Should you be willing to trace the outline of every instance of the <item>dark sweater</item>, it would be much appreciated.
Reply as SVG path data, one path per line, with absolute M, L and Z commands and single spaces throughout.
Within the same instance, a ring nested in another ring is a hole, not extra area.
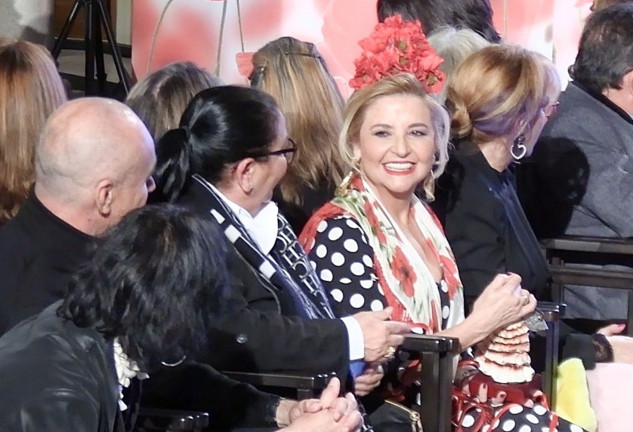
M 85 260 L 88 248 L 92 241 L 91 237 L 77 230 L 51 213 L 32 193 L 15 218 L 0 228 L 0 334 L 4 333 L 23 319 L 40 312 L 49 305 L 64 297 L 72 272 Z

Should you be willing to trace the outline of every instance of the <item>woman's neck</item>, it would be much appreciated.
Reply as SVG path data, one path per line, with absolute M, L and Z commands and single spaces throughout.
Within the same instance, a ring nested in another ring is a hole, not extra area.
M 368 187 L 372 188 L 374 194 L 387 212 L 400 226 L 407 226 L 410 212 L 411 202 L 411 194 L 399 196 L 389 193 L 380 193 L 380 191 L 367 182 Z
M 492 168 L 499 172 L 502 172 L 508 168 L 512 160 L 511 154 L 509 150 L 511 144 L 503 137 L 495 139 L 478 145 L 480 150 L 488 163 Z

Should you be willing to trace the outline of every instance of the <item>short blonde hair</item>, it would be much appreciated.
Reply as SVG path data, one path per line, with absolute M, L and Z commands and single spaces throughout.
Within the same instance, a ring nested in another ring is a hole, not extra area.
M 35 180 L 35 149 L 46 121 L 53 111 L 67 100 L 67 94 L 52 57 L 44 46 L 25 41 L 0 40 L 0 224 L 15 216 L 27 196 L 30 189 Z
M 344 102 L 336 84 L 323 58 L 312 43 L 301 41 L 291 37 L 282 37 L 267 44 L 256 52 L 253 57 L 254 70 L 250 78 L 251 86 L 267 92 L 275 98 L 286 120 L 289 135 L 296 141 L 298 147 L 296 156 L 279 186 L 284 201 L 301 204 L 300 187 L 305 183 L 316 190 L 325 180 L 334 186 L 341 181 L 345 170 L 344 164 L 338 159 L 336 144 L 341 125 Z
M 513 135 L 521 123 L 527 128 L 537 120 L 540 110 L 547 104 L 546 83 L 549 77 L 544 67 L 544 59 L 539 54 L 517 46 L 507 45 L 492 45 L 473 54 L 462 63 L 448 84 L 447 99 L 446 104 L 452 114 L 452 133 L 454 138 L 465 138 L 478 145 L 499 137 Z
M 430 176 L 426 178 L 423 185 L 426 199 L 430 201 L 434 199 L 434 182 L 443 172 L 448 160 L 449 132 L 450 118 L 445 108 L 431 96 L 427 92 L 424 87 L 416 77 L 407 73 L 386 77 L 354 93 L 350 98 L 344 110 L 343 128 L 339 137 L 339 151 L 344 161 L 356 170 L 358 162 L 354 160 L 354 146 L 359 142 L 361 129 L 367 110 L 374 102 L 383 97 L 397 95 L 410 95 L 420 97 L 424 102 L 431 114 L 431 126 L 434 132 L 435 142 L 435 153 L 436 161 Z

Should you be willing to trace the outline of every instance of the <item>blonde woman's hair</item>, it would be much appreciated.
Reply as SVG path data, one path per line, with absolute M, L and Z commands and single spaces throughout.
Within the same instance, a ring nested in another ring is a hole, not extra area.
M 52 57 L 44 46 L 25 41 L 0 40 L 0 225 L 12 218 L 18 212 L 35 180 L 35 149 L 41 133 L 48 118 L 53 111 L 67 100 L 67 94 Z
M 334 186 L 339 184 L 345 171 L 344 165 L 338 156 L 336 144 L 341 125 L 344 102 L 336 84 L 328 69 L 324 60 L 312 43 L 300 41 L 291 37 L 282 37 L 267 44 L 253 55 L 253 72 L 249 78 L 252 86 L 268 93 L 275 98 L 286 120 L 289 136 L 295 140 L 298 148 L 295 158 L 279 185 L 280 192 L 284 201 L 302 205 L 302 199 L 298 192 L 303 184 L 315 190 L 325 182 Z
M 546 84 L 548 77 L 544 67 L 544 58 L 536 53 L 517 46 L 507 45 L 497 45 L 487 47 L 473 54 L 462 63 L 448 84 L 447 99 L 446 104 L 452 114 L 451 130 L 454 139 L 466 139 L 479 146 L 495 138 L 507 136 L 513 138 L 524 130 L 529 131 L 540 114 L 540 110 L 547 104 Z
M 424 180 L 423 187 L 426 199 L 430 201 L 434 200 L 434 191 L 435 181 L 443 172 L 448 160 L 448 155 L 450 124 L 450 118 L 445 108 L 433 97 L 428 94 L 422 84 L 412 75 L 407 73 L 387 77 L 380 80 L 375 83 L 355 92 L 350 98 L 345 108 L 343 125 L 339 140 L 339 149 L 341 156 L 349 165 L 358 171 L 358 161 L 354 160 L 354 148 L 360 141 L 360 132 L 368 108 L 375 102 L 384 96 L 403 95 L 410 95 L 419 97 L 423 100 L 431 115 L 431 126 L 433 130 L 435 139 L 435 156 L 436 160 L 430 175 Z

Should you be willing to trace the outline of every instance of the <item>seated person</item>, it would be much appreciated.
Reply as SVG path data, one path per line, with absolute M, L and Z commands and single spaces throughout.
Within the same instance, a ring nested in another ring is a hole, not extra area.
M 464 298 L 459 272 L 450 246 L 435 215 L 414 193 L 421 186 L 426 198 L 431 198 L 436 177 L 441 174 L 448 159 L 448 135 L 450 122 L 446 110 L 430 95 L 417 77 L 410 73 L 385 77 L 356 91 L 348 101 L 340 143 L 341 154 L 353 167 L 353 171 L 339 188 L 340 193 L 311 217 L 300 237 L 318 274 L 337 305 L 348 311 L 394 309 L 394 318 L 410 323 L 416 332 L 456 337 L 464 351 L 488 338 L 534 311 L 537 300 L 520 286 L 521 278 L 514 274 L 498 274 L 485 288 L 474 304 L 471 314 L 464 319 Z M 479 403 L 491 399 L 493 404 L 487 412 L 482 405 L 471 411 L 458 403 L 454 405 L 453 420 L 464 432 L 508 424 L 509 430 L 540 431 L 544 428 L 573 431 L 573 427 L 541 406 L 530 408 L 504 402 L 511 392 L 493 390 L 493 385 L 481 384 L 478 388 Z M 460 389 L 467 381 L 455 383 Z M 474 401 L 469 393 L 466 400 Z
M 100 236 L 128 212 L 145 204 L 148 191 L 154 189 L 151 174 L 155 163 L 154 144 L 145 127 L 129 108 L 113 100 L 97 98 L 81 98 L 66 103 L 51 115 L 35 148 L 35 185 L 17 215 L 0 230 L 0 335 L 23 319 L 39 312 L 52 303 L 63 298 L 71 275 L 86 258 L 87 250 L 95 236 Z
M 232 280 L 231 301 L 232 309 L 219 318 L 213 338 L 222 349 L 208 352 L 207 362 L 218 369 L 254 371 L 294 371 L 312 373 L 336 372 L 339 377 L 346 377 L 350 369 L 350 361 L 383 361 L 390 348 L 401 344 L 409 326 L 389 320 L 390 310 L 363 313 L 337 320 L 325 293 L 288 223 L 271 200 L 273 191 L 293 159 L 296 148 L 288 138 L 284 119 L 273 98 L 260 90 L 233 86 L 204 89 L 191 102 L 183 114 L 179 127 L 168 132 L 157 143 L 158 160 L 155 177 L 158 187 L 153 194 L 159 199 L 180 203 L 214 220 L 221 225 L 230 247 L 230 267 Z
M 56 108 L 66 101 L 66 93 L 60 77 L 49 51 L 45 47 L 29 42 L 0 39 L 0 226 L 15 216 L 26 200 L 35 178 L 34 153 L 40 135 L 48 118 Z
M 268 43 L 253 54 L 253 71 L 249 78 L 252 87 L 262 90 L 273 96 L 286 119 L 287 132 L 297 145 L 297 151 L 292 163 L 276 189 L 273 198 L 289 222 L 295 233 L 299 233 L 312 213 L 332 198 L 335 189 L 344 176 L 344 166 L 337 154 L 336 146 L 338 133 L 341 127 L 344 101 L 324 59 L 313 44 L 290 37 L 282 37 Z
M 561 95 L 557 113 L 544 128 L 532 158 L 535 169 L 535 180 L 532 184 L 519 183 L 519 191 L 534 188 L 533 197 L 528 195 L 527 214 L 538 238 L 556 237 L 562 235 L 625 238 L 633 237 L 633 182 L 629 174 L 633 169 L 633 101 L 630 96 L 633 89 L 633 4 L 621 4 L 592 13 L 584 26 L 573 70 L 573 80 Z M 627 313 L 627 293 L 621 290 L 592 287 L 569 287 L 565 287 L 566 318 L 593 321 L 582 330 L 591 331 L 610 320 L 624 320 Z M 611 256 L 605 264 L 633 267 L 630 257 Z
M 122 425 L 120 411 L 126 407 L 120 401 L 121 388 L 128 385 L 131 377 L 144 376 L 168 359 L 186 357 L 205 345 L 208 324 L 225 307 L 227 279 L 225 269 L 226 249 L 219 240 L 221 234 L 215 225 L 178 207 L 166 205 L 147 207 L 130 213 L 100 241 L 87 262 L 74 274 L 66 300 L 55 303 L 36 316 L 24 321 L 0 338 L 0 379 L 4 388 L 0 399 L 0 429 L 15 431 L 69 430 L 87 432 L 117 431 Z M 336 399 L 339 383 L 335 381 L 320 401 L 286 406 L 284 422 L 293 423 L 286 431 L 323 430 L 355 430 L 361 421 L 352 397 Z M 264 424 L 265 412 L 259 412 L 259 423 Z M 256 397 L 272 398 L 252 390 Z M 220 387 L 208 390 L 221 392 Z

